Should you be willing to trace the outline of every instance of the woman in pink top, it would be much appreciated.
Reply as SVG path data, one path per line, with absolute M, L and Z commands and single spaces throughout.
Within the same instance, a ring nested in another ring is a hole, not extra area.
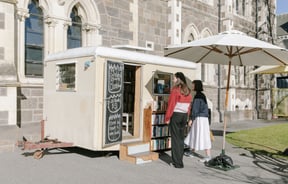
M 168 107 L 165 116 L 165 121 L 169 126 L 169 130 L 171 134 L 171 149 L 172 165 L 176 168 L 183 168 L 184 166 L 183 162 L 184 144 L 184 130 L 187 123 L 188 117 L 188 113 L 190 110 L 191 102 L 192 98 L 191 91 L 188 87 L 186 82 L 186 78 L 182 72 L 177 72 L 174 76 L 173 82 L 174 86 L 171 91 L 168 102 Z

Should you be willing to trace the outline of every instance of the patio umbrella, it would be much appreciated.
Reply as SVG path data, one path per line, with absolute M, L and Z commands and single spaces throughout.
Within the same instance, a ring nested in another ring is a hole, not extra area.
M 250 74 L 271 74 L 284 73 L 288 73 L 288 66 L 270 65 L 272 66 L 268 65 L 266 66 L 262 66 L 250 72 Z
M 288 51 L 282 48 L 246 35 L 247 34 L 234 30 L 223 32 L 213 36 L 178 45 L 173 45 L 165 48 L 164 52 L 165 56 L 170 57 L 181 59 L 189 60 L 198 63 L 204 63 L 217 64 L 228 65 L 228 71 L 226 91 L 225 104 L 225 110 L 227 110 L 228 104 L 231 65 L 246 66 L 276 65 L 280 65 L 282 66 L 288 64 Z M 227 123 L 226 118 L 224 118 L 223 129 L 223 133 L 222 154 L 225 155 L 225 145 L 226 127 Z
M 286 90 L 282 88 L 279 89 L 277 85 L 277 88 L 273 89 L 271 89 L 272 97 L 272 104 L 273 108 L 272 115 L 281 116 L 287 116 L 288 102 L 287 94 L 288 94 Z M 288 73 L 288 66 L 280 66 L 276 65 L 270 66 L 271 65 L 267 66 L 262 66 L 249 73 L 252 74 L 278 74 L 283 73 L 281 74 Z

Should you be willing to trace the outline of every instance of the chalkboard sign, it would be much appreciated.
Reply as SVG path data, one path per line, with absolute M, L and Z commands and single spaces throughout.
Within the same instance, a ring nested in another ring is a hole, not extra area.
M 124 64 L 119 62 L 107 61 L 106 76 L 106 84 L 105 117 L 105 144 L 110 144 L 118 142 L 122 140 L 122 119 L 123 105 L 122 107 L 123 101 L 123 90 L 124 68 Z

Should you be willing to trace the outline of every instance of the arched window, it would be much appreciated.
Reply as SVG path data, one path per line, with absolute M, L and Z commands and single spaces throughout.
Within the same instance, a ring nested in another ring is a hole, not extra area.
M 44 43 L 44 37 L 43 39 L 44 33 L 43 18 L 43 14 L 41 8 L 40 9 L 38 0 L 31 0 L 31 2 L 28 6 L 30 16 L 25 20 L 25 75 L 28 76 L 34 76 L 39 77 L 43 76 L 43 63 Z
M 78 15 L 78 11 L 76 7 L 73 7 L 72 11 L 70 15 L 71 21 L 72 21 L 72 25 L 68 27 L 67 34 L 67 47 L 68 49 L 72 48 L 81 47 L 82 45 L 82 22 L 80 16 Z
M 190 42 L 195 40 L 193 33 L 190 33 L 188 37 L 187 42 Z

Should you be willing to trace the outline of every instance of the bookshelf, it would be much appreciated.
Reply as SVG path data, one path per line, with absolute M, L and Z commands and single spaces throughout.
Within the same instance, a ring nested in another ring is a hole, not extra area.
M 152 90 L 153 102 L 149 103 L 148 107 L 144 109 L 144 132 L 143 137 L 144 141 L 150 141 L 151 150 L 154 151 L 166 150 L 171 148 L 171 137 L 169 131 L 168 125 L 164 121 L 165 115 L 167 108 L 168 104 L 168 100 L 170 93 L 172 84 L 172 80 L 173 74 L 159 71 L 155 71 L 154 76 L 153 74 Z
M 165 124 L 164 119 L 167 106 L 167 101 L 161 102 L 158 101 L 157 103 L 163 103 L 163 108 L 154 109 L 150 106 L 148 108 L 144 109 L 144 136 L 144 141 L 150 141 L 151 149 L 153 151 L 157 151 L 170 149 L 171 147 L 171 139 L 169 129 L 167 124 Z

